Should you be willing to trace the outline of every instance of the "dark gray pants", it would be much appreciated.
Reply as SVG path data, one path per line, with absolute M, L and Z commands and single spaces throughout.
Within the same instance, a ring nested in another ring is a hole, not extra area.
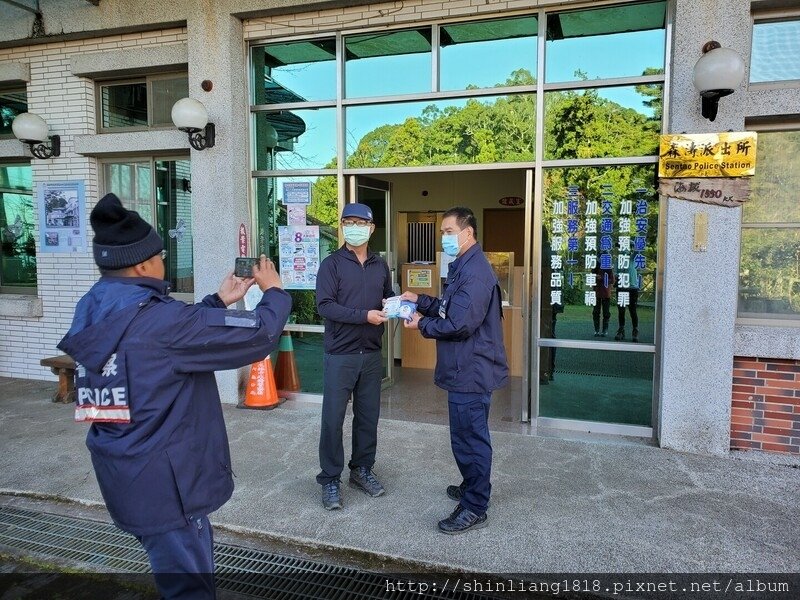
M 380 396 L 383 373 L 383 360 L 380 352 L 360 354 L 340 355 L 325 354 L 323 366 L 324 389 L 319 452 L 321 472 L 315 477 L 319 484 L 324 485 L 335 480 L 339 480 L 344 467 L 344 453 L 342 435 L 344 419 L 351 394 L 353 398 L 352 452 L 349 468 L 363 466 L 371 469 L 374 465 L 377 441 L 377 428 L 380 410 Z

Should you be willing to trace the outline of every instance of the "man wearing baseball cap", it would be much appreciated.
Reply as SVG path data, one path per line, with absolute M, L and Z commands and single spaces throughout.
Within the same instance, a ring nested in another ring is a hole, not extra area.
M 316 479 L 322 487 L 322 504 L 327 511 L 341 508 L 340 476 L 344 468 L 343 424 L 349 398 L 353 397 L 352 454 L 348 465 L 350 469 L 349 482 L 372 497 L 384 495 L 384 489 L 372 471 L 375 460 L 383 367 L 381 348 L 385 318 L 382 300 L 393 295 L 390 271 L 386 262 L 368 249 L 368 241 L 375 228 L 372 211 L 366 204 L 347 204 L 340 215 L 345 244 L 322 261 L 317 277 L 316 296 L 318 312 L 325 320 L 323 373 L 324 385 L 319 455 L 321 470 Z
M 154 229 L 135 212 L 125 209 L 116 195 L 108 194 L 99 201 L 91 213 L 94 258 L 102 277 L 78 303 L 71 328 L 58 347 L 76 360 L 76 421 L 91 422 L 86 441 L 102 496 L 117 527 L 134 535 L 147 552 L 159 591 L 164 598 L 215 598 L 212 530 L 207 515 L 222 506 L 231 497 L 233 486 L 230 453 L 214 371 L 241 367 L 262 359 L 276 348 L 292 304 L 272 263 L 262 256 L 251 278 L 226 277 L 217 293 L 192 306 L 171 298 L 164 276 L 163 242 Z M 264 293 L 254 311 L 228 311 L 225 307 L 238 301 L 255 282 Z

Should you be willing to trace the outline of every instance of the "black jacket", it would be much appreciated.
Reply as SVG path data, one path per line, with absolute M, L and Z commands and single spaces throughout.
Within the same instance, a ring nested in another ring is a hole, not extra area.
M 390 271 L 386 262 L 379 256 L 369 251 L 366 262 L 362 265 L 354 253 L 344 245 L 322 261 L 317 277 L 316 290 L 317 311 L 325 319 L 324 352 L 330 354 L 354 354 L 380 351 L 384 326 L 369 324 L 367 318 L 368 310 L 382 310 L 382 299 L 393 296 Z

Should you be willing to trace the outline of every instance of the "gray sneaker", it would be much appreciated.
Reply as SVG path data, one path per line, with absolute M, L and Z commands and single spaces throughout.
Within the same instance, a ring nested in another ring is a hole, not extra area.
M 349 483 L 354 487 L 359 487 L 368 495 L 372 497 L 377 497 L 382 495 L 386 492 L 383 487 L 374 475 L 371 469 L 364 467 L 356 467 L 350 471 Z
M 329 510 L 339 509 L 342 507 L 340 489 L 340 481 L 336 480 L 322 486 L 322 503 L 325 510 Z

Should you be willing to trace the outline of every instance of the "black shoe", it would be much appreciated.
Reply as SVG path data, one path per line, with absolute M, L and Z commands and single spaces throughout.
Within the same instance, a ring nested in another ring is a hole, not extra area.
M 485 527 L 488 523 L 488 513 L 479 516 L 459 504 L 450 516 L 438 523 L 438 527 L 441 532 L 450 535 L 455 535 L 460 534 L 472 529 L 477 529 Z
M 601 335 L 600 331 L 595 331 L 594 333 L 594 337 L 600 337 Z
M 639 340 L 638 335 L 639 337 L 639 333 L 637 328 L 634 328 L 632 331 L 632 342 L 638 342 Z
M 453 485 L 447 486 L 446 491 L 448 497 L 453 500 L 458 501 L 462 500 L 464 488 L 463 482 L 460 486 Z
M 328 511 L 342 508 L 340 489 L 340 482 L 336 480 L 322 486 L 322 499 L 323 507 Z
M 625 336 L 624 328 L 619 328 L 615 336 L 615 341 L 620 341 L 624 340 Z
M 368 495 L 372 497 L 378 497 L 384 494 L 385 490 L 375 476 L 371 469 L 362 466 L 351 469 L 350 473 L 349 482 L 351 486 L 360 488 Z

